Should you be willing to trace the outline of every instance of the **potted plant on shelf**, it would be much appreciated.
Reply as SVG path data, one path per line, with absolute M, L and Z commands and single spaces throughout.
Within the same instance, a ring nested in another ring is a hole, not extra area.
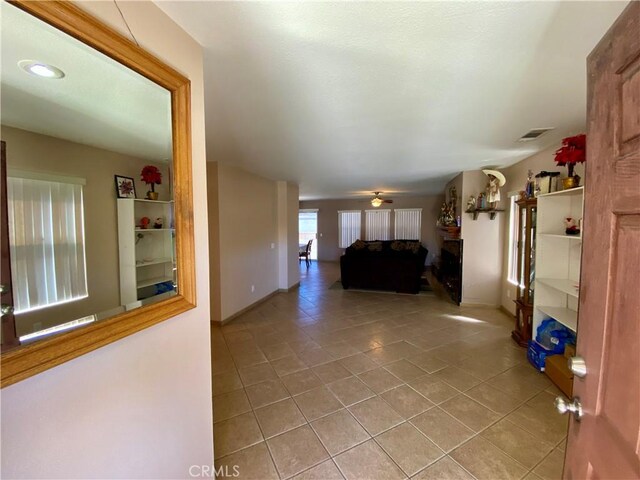
M 151 165 L 147 165 L 142 169 L 141 176 L 141 180 L 145 182 L 148 185 L 150 185 L 150 189 L 151 190 L 147 191 L 146 198 L 150 200 L 158 200 L 158 192 L 155 192 L 155 184 L 161 184 L 162 175 L 159 169 L 155 166 Z
M 555 152 L 555 161 L 558 166 L 567 166 L 568 170 L 568 177 L 562 180 L 564 189 L 574 188 L 580 186 L 580 177 L 574 173 L 574 168 L 577 163 L 584 163 L 586 159 L 586 134 L 580 134 L 575 136 L 562 139 L 562 147 Z

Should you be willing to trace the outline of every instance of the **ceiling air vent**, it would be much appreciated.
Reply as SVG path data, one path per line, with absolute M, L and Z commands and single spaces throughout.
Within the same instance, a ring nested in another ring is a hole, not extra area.
M 529 131 L 519 138 L 518 141 L 523 142 L 535 140 L 547 132 L 554 129 L 555 128 L 552 127 L 548 128 L 536 128 Z

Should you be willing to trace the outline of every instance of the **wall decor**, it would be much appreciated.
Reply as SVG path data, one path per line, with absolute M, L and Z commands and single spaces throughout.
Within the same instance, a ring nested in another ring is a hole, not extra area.
M 117 198 L 136 198 L 135 186 L 134 179 L 129 177 L 114 175 L 116 188 Z

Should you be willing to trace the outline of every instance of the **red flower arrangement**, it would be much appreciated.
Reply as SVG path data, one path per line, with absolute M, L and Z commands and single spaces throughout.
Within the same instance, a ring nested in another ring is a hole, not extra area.
M 558 166 L 567 166 L 568 170 L 568 176 L 573 178 L 575 164 L 580 163 L 584 163 L 586 159 L 586 134 L 580 134 L 575 136 L 562 139 L 562 147 L 555 152 L 555 161 Z
M 146 184 L 151 186 L 151 192 L 155 192 L 155 184 L 161 184 L 162 175 L 160 171 L 157 167 L 151 165 L 147 165 L 142 169 L 141 176 L 141 180 L 145 182 Z

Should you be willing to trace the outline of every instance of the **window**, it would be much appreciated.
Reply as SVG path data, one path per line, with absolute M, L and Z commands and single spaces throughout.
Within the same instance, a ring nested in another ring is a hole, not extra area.
M 65 182 L 45 180 L 41 178 L 59 178 L 34 174 L 24 178 L 10 175 L 7 179 L 8 221 L 15 314 L 21 313 L 87 297 L 84 234 L 83 201 L 83 179 L 65 179 Z
M 386 209 L 384 210 L 366 210 L 366 229 L 365 240 L 390 240 L 390 210 Z
M 357 210 L 358 211 L 338 211 L 338 230 L 339 248 L 347 248 L 356 240 L 360 238 L 361 230 L 361 211 Z
M 394 231 L 395 235 L 395 239 L 417 240 L 421 240 L 421 213 L 422 209 L 395 209 L 395 226 Z
M 518 193 L 509 193 L 509 203 L 510 207 L 509 220 L 508 271 L 508 281 L 514 285 L 518 285 L 518 263 L 517 259 L 518 251 L 518 244 L 517 246 L 518 236 L 517 234 L 519 221 L 518 216 L 518 209 L 516 201 L 518 197 Z

